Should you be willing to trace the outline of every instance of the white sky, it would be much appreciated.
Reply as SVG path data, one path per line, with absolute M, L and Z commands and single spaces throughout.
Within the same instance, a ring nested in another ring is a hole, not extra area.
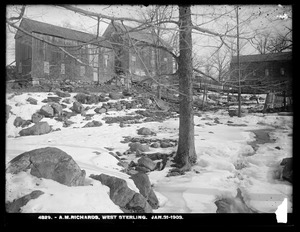
M 97 21 L 93 19 L 54 5 L 26 5 L 25 17 L 35 20 L 61 26 L 66 23 L 72 25 L 73 29 L 84 30 L 91 33 L 96 33 Z M 240 23 L 251 14 L 252 18 L 251 23 L 241 27 L 241 31 L 244 32 L 248 31 L 253 32 L 253 29 L 260 29 L 260 31 L 264 31 L 268 30 L 276 32 L 282 30 L 284 25 L 287 25 L 291 27 L 291 20 L 278 20 L 277 16 L 283 13 L 286 7 L 281 7 L 277 5 L 242 5 L 240 11 Z M 234 11 L 229 15 L 225 16 L 218 20 L 210 21 L 218 14 L 233 9 L 234 5 L 197 5 L 192 7 L 192 13 L 198 14 L 192 18 L 194 24 L 201 24 L 209 21 L 209 23 L 201 26 L 203 27 L 221 33 L 225 30 L 225 24 L 234 25 Z M 147 7 L 135 5 L 134 6 L 128 5 L 79 5 L 80 8 L 91 11 L 118 17 L 131 17 L 138 18 L 137 12 Z M 216 48 L 210 47 L 220 45 L 220 40 L 216 37 L 208 36 L 197 33 L 193 34 L 194 50 L 200 56 L 207 56 L 213 52 Z M 14 34 L 7 31 L 7 50 L 6 63 L 8 64 L 14 61 Z M 241 55 L 242 53 L 251 54 L 256 53 L 252 46 L 248 46 L 247 49 L 242 50 Z M 7 6 L 7 17 L 17 14 L 13 10 L 14 6 Z M 108 24 L 101 21 L 100 26 L 100 35 L 104 32 Z M 174 7 L 174 13 L 178 14 L 177 7 Z M 231 32 L 235 34 L 236 30 Z

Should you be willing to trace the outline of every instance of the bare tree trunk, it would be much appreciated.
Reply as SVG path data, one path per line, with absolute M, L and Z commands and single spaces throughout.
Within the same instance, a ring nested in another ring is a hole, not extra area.
M 178 148 L 177 153 L 174 159 L 180 169 L 184 170 L 190 170 L 191 165 L 195 163 L 197 158 L 196 156 L 194 140 L 194 120 L 193 109 L 192 78 L 192 43 L 191 24 L 192 26 L 191 17 L 191 11 L 190 6 L 179 6 L 179 11 L 180 39 L 179 43 L 180 53 L 178 66 L 179 78 L 180 103 L 180 114 L 179 137 Z
M 203 110 L 204 108 L 205 103 L 206 89 L 206 85 L 204 86 L 203 95 L 202 108 Z

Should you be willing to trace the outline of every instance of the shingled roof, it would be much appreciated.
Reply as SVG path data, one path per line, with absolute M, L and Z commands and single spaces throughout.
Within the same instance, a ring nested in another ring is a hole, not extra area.
M 31 33 L 34 32 L 42 34 L 54 36 L 67 39 L 76 41 L 83 42 L 95 41 L 96 37 L 96 35 L 91 34 L 71 29 L 54 25 L 29 19 L 27 18 L 23 18 L 21 22 L 19 27 Z M 93 42 L 93 44 L 98 44 L 102 46 L 110 48 L 111 46 L 109 42 L 107 41 L 100 41 L 105 39 L 104 37 L 100 37 L 98 36 L 97 42 Z M 16 38 L 18 34 L 16 34 L 15 37 Z
M 292 52 L 284 52 L 280 53 L 276 53 L 264 54 L 246 55 L 243 55 L 239 57 L 240 59 L 240 63 L 258 62 L 271 61 L 276 61 L 291 60 L 292 58 Z M 231 62 L 232 63 L 237 63 L 237 56 L 233 56 Z

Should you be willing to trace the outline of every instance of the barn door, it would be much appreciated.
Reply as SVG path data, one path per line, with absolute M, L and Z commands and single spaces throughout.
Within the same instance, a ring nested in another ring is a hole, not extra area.
M 99 78 L 98 77 L 98 68 L 93 68 L 93 80 L 94 82 L 98 82 Z
M 99 52 L 99 48 L 93 45 L 88 45 L 89 47 L 89 63 L 90 65 L 93 69 L 93 81 L 95 82 L 99 82 L 99 65 L 98 60 Z

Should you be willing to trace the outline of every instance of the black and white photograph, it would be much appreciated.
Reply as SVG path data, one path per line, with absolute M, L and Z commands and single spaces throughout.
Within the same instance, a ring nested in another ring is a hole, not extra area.
M 5 194 L 5 205 L 6 215 L 34 215 L 36 221 L 52 221 L 81 220 L 85 221 L 128 220 L 137 223 L 167 220 L 169 224 L 183 222 L 191 215 L 272 215 L 276 225 L 292 224 L 293 206 L 293 36 L 292 20 L 293 5 L 275 4 L 253 5 L 77 5 L 6 5 L 6 69 Z

